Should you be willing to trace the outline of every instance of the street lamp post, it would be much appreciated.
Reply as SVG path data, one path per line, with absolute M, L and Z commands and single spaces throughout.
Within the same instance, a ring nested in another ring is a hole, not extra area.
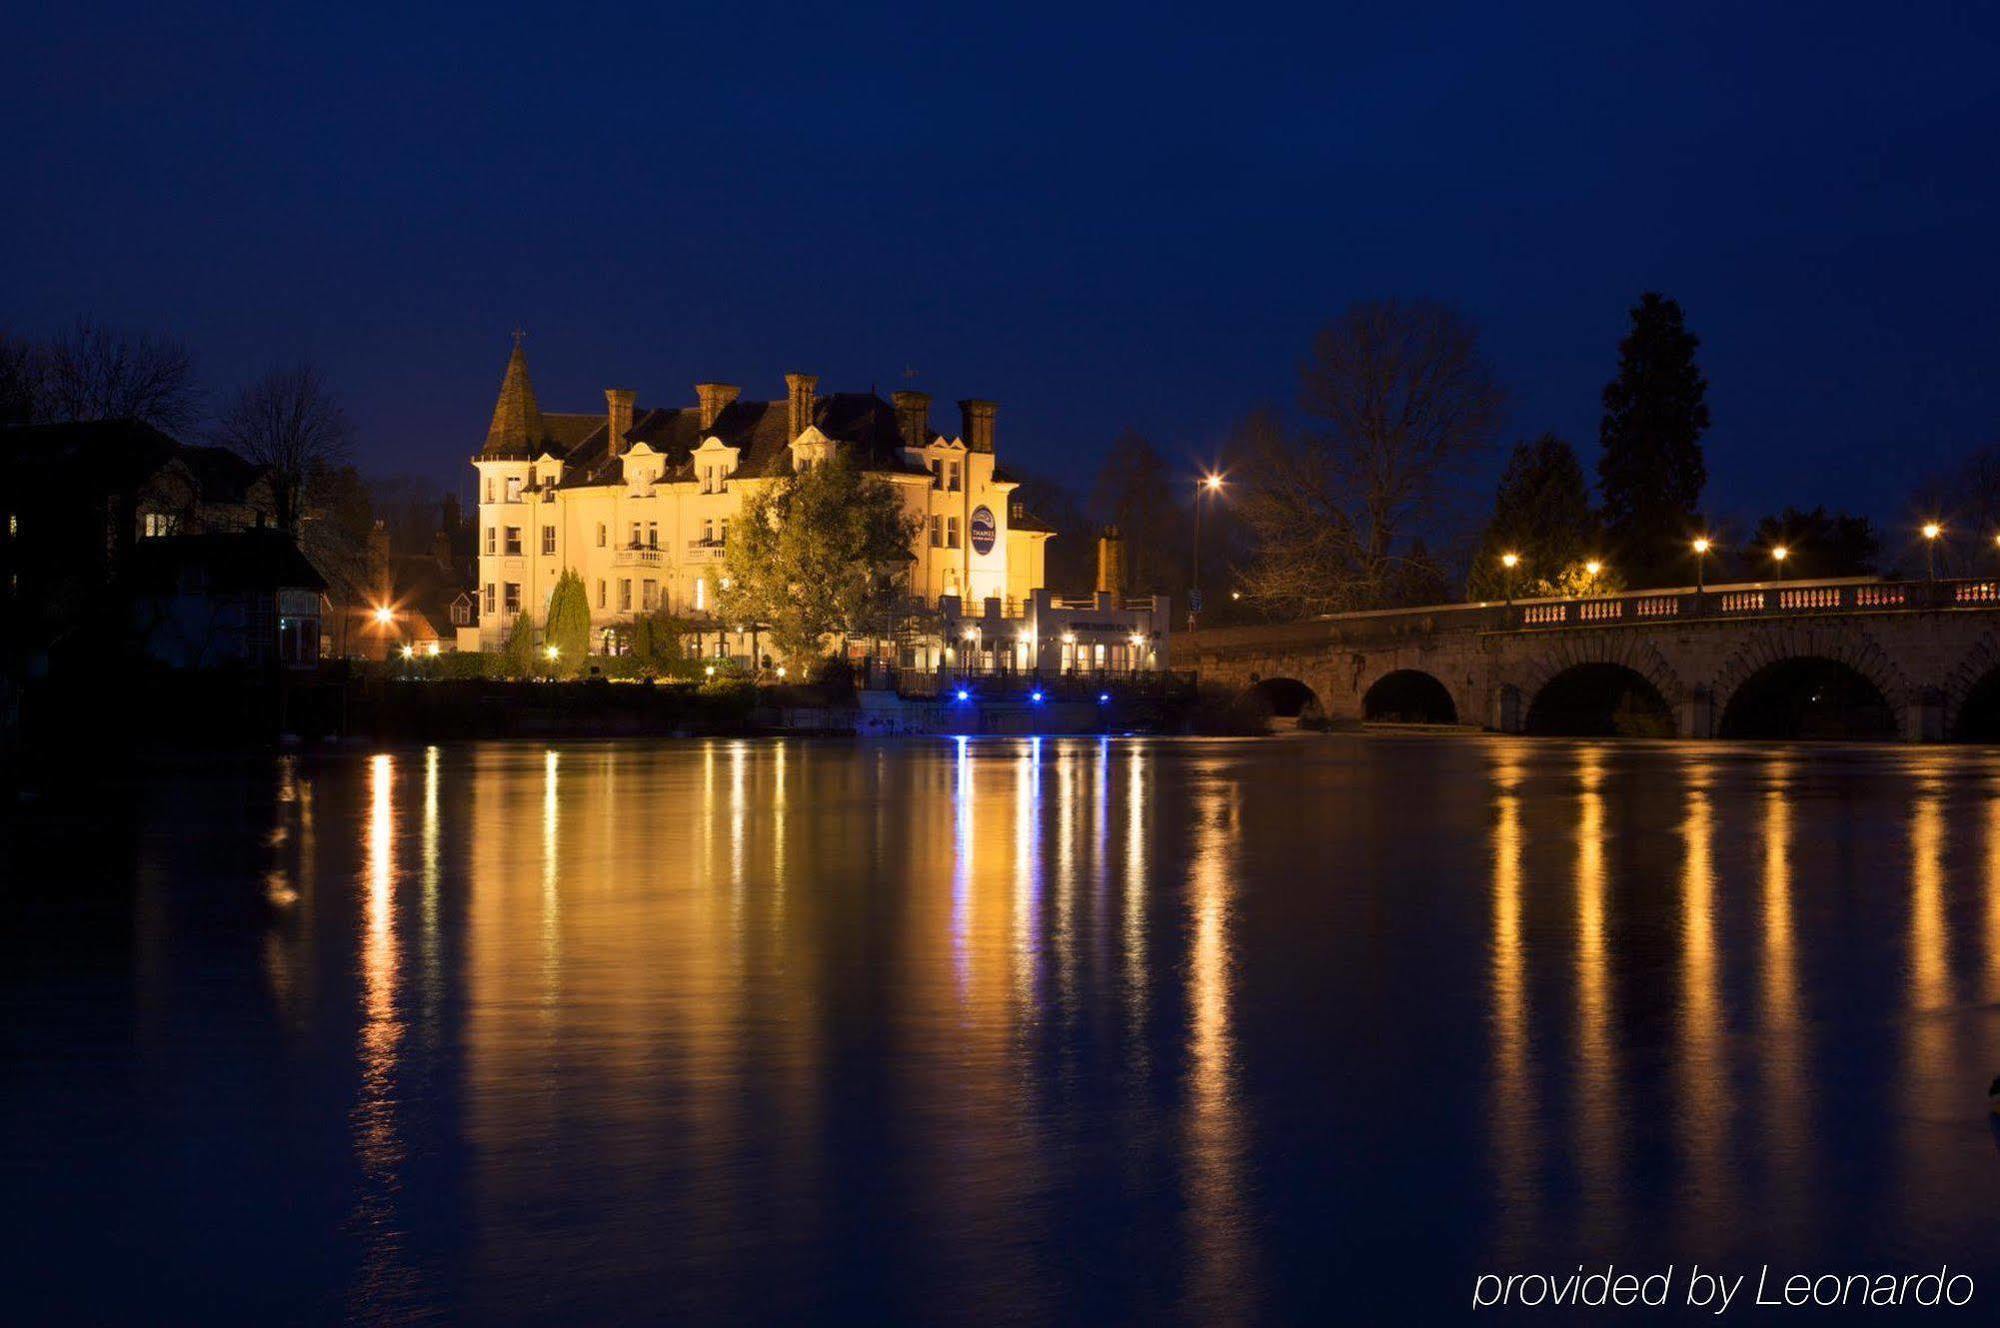
M 1776 566 L 1776 579 L 1782 581 L 1784 574 L 1789 553 L 1788 547 L 1781 544 L 1773 547 L 1769 552 Z
M 1935 560 L 1935 551 L 1943 530 L 1941 524 L 1935 521 L 1929 521 L 1922 526 L 1922 534 L 1926 542 L 1927 566 L 1927 580 L 1934 581 L 1936 577 Z
M 1510 551 L 1502 554 L 1501 561 L 1505 570 L 1505 602 L 1511 606 L 1514 595 L 1514 585 L 1515 571 L 1521 559 L 1517 553 Z
M 1598 579 L 1603 569 L 1603 563 L 1597 559 L 1590 559 L 1585 562 L 1584 566 L 1588 580 L 1588 592 L 1595 594 L 1598 590 Z
M 1697 560 L 1697 594 L 1705 593 L 1705 558 L 1712 545 L 1709 539 L 1705 536 L 1695 538 L 1691 544 Z
M 1188 630 L 1192 632 L 1196 629 L 1201 600 L 1200 563 L 1203 510 L 1207 496 L 1220 492 L 1224 481 L 1220 474 L 1208 473 L 1197 484 L 1195 503 L 1192 568 L 1192 584 L 1189 597 Z

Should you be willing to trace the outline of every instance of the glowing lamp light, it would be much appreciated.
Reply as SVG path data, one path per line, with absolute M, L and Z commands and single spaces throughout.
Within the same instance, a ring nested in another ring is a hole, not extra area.
M 1942 526 L 1937 522 L 1933 521 L 1925 523 L 1922 527 L 1922 535 L 1928 540 L 1936 540 L 1942 535 Z
M 713 677 L 715 673 L 715 667 L 713 664 L 705 666 L 705 677 Z
M 1230 593 L 1230 597 L 1232 601 L 1240 601 L 1242 597 L 1241 591 L 1233 590 Z
M 1067 645 L 1074 644 L 1076 638 L 1074 633 L 1066 632 L 1061 635 L 1062 642 Z
M 1141 646 L 1145 643 L 1145 638 L 1142 634 L 1134 633 L 1128 638 L 1131 645 L 1136 648 Z
M 1781 563 L 1785 561 L 1789 555 L 1789 548 L 1783 545 L 1779 545 L 1772 548 L 1771 553 L 1772 558 Z
M 1513 552 L 1506 552 L 1501 557 L 1501 561 L 1503 565 L 1509 569 L 1513 569 L 1518 565 L 1520 558 L 1518 554 Z
M 966 628 L 963 634 L 963 639 L 969 642 L 977 640 L 977 628 Z
M 970 694 L 968 690 L 964 688 L 956 689 L 955 695 L 955 699 L 960 702 L 964 702 L 969 700 Z
M 1100 705 L 1109 703 L 1111 696 L 1107 693 L 1100 693 L 1097 698 Z
M 401 649 L 401 657 L 406 660 L 414 659 L 415 653 L 414 647 L 405 644 Z
M 779 665 L 776 670 L 777 675 L 781 680 L 787 676 L 787 666 Z
M 1693 551 L 1699 554 L 1705 554 L 1711 547 L 1711 541 L 1706 537 L 1696 537 L 1692 543 Z
M 440 653 L 440 645 L 436 642 L 431 642 L 427 645 L 425 653 L 431 657 L 437 657 Z
M 1598 576 L 1602 570 L 1602 563 L 1594 559 L 1586 562 L 1585 567 L 1586 572 L 1589 576 L 1594 577 Z
M 554 645 L 550 645 L 545 648 L 545 654 L 546 658 L 552 661 L 558 659 L 560 655 L 560 648 Z
M 386 626 L 392 623 L 394 618 L 394 610 L 387 606 L 381 606 L 374 609 L 372 616 L 374 621 L 378 624 Z
M 1220 474 L 1211 473 L 1204 476 L 1201 482 L 1203 487 L 1209 492 L 1217 492 L 1223 487 L 1224 481 Z

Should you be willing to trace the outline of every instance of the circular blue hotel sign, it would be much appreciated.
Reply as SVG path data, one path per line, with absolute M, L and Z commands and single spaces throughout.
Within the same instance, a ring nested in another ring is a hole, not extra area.
M 971 545 L 977 554 L 986 555 L 993 549 L 997 535 L 997 525 L 993 512 L 983 505 L 974 509 L 970 518 L 969 532 Z

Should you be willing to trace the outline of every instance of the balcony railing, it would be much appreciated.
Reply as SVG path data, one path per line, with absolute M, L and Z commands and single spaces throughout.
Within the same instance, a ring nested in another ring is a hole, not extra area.
M 657 548 L 635 545 L 617 549 L 614 556 L 614 566 L 660 567 L 663 561 L 663 551 Z

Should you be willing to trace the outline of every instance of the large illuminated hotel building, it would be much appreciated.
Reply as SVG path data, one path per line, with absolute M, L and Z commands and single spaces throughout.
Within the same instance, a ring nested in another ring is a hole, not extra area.
M 709 626 L 702 639 L 709 653 L 752 658 L 752 635 L 710 618 L 730 531 L 750 494 L 841 449 L 865 472 L 893 486 L 920 525 L 912 544 L 907 586 L 915 629 L 898 642 L 905 665 L 1046 670 L 1156 668 L 1164 661 L 1166 600 L 1121 601 L 1115 593 L 1066 602 L 1044 591 L 1045 544 L 1056 533 L 1026 510 L 995 456 L 995 403 L 963 400 L 955 436 L 934 428 L 927 393 L 820 393 L 813 375 L 787 374 L 784 398 L 746 401 L 734 385 L 697 383 L 694 405 L 639 408 L 633 390 L 606 389 L 601 412 L 559 413 L 541 411 L 518 343 L 507 366 L 484 445 L 478 455 L 478 649 L 498 650 L 521 612 L 540 624 L 559 575 L 571 568 L 582 578 L 591 608 L 595 650 L 605 648 L 634 617 L 657 612 Z

